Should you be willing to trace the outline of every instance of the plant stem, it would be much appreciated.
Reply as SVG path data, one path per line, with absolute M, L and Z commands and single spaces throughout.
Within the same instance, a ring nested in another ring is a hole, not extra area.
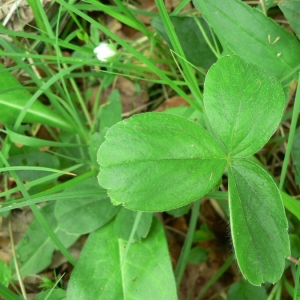
M 200 199 L 196 201 L 195 202 L 192 209 L 192 213 L 189 226 L 188 232 L 182 249 L 175 271 L 176 284 L 178 288 L 179 287 L 184 273 L 190 251 L 192 245 L 194 234 L 196 228 L 199 212 L 201 201 L 201 199 Z
M 15 268 L 18 279 L 22 293 L 23 297 L 27 300 L 27 297 L 26 292 L 20 271 L 16 254 L 15 249 L 14 240 L 12 230 L 11 222 L 11 218 L 9 218 L 9 231 L 11 243 L 13 258 L 15 266 Z
M 282 190 L 284 183 L 285 178 L 287 171 L 288 166 L 292 147 L 296 128 L 297 124 L 298 116 L 300 108 L 300 72 L 299 74 L 298 83 L 294 106 L 293 111 L 292 118 L 289 135 L 288 140 L 287 147 L 283 163 L 282 170 L 280 178 L 279 189 Z
M 298 295 L 299 286 L 300 270 L 299 263 L 299 259 L 297 265 L 297 270 L 296 274 L 295 283 L 294 292 L 293 299 L 296 300 Z
M 131 231 L 130 236 L 127 243 L 126 248 L 122 261 L 122 265 L 123 265 L 125 261 L 130 247 L 133 242 L 133 238 L 135 233 L 136 233 L 140 220 L 142 216 L 143 212 L 139 211 L 138 211 L 136 215 L 134 223 Z
M 261 3 L 262 10 L 265 16 L 267 16 L 267 11 L 266 7 L 265 2 L 264 0 L 260 0 L 260 5 Z

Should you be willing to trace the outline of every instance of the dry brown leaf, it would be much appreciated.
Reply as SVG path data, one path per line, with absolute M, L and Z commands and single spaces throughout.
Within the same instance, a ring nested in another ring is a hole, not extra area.
M 123 113 L 133 111 L 137 112 L 146 110 L 145 109 L 144 104 L 148 102 L 149 98 L 147 90 L 144 82 L 139 82 L 141 89 L 139 94 L 137 90 L 137 89 L 132 81 L 124 77 L 119 76 L 117 80 L 115 88 L 117 88 L 120 92 L 123 109 L 122 108 Z
M 33 213 L 28 207 L 24 207 L 21 211 L 21 209 L 14 210 L 11 215 L 11 222 L 13 237 L 14 245 L 16 246 L 21 238 L 23 237 L 33 217 Z M 0 259 L 8 263 L 12 256 L 12 247 L 11 240 L 12 239 L 8 238 L 9 234 L 9 218 L 4 218 L 1 228 L 0 243 Z
M 137 83 L 140 85 L 140 92 L 138 92 L 136 87 L 133 82 L 126 78 L 119 75 L 113 87 L 107 89 L 102 93 L 101 98 L 100 105 L 104 103 L 114 89 L 119 90 L 122 104 L 122 112 L 129 114 L 138 112 L 145 111 L 147 107 L 146 103 L 149 101 L 149 97 L 146 85 L 143 81 Z M 93 93 L 89 100 L 89 101 L 93 107 L 98 90 L 98 87 L 93 87 Z
M 157 8 L 154 0 L 142 0 L 144 1 L 140 1 L 140 3 L 138 6 L 134 7 L 132 7 L 143 11 L 152 12 L 157 12 Z M 151 17 L 142 15 L 138 15 L 137 18 L 145 24 L 148 25 L 150 24 L 150 21 Z
M 0 18 L 2 25 L 6 27 L 11 30 L 18 31 L 22 31 L 25 26 L 34 19 L 33 12 L 27 1 L 17 0 L 18 1 L 12 0 L 0 0 Z M 43 7 L 52 0 L 41 0 Z
M 165 101 L 160 105 L 159 105 L 155 111 L 160 112 L 161 112 L 167 109 L 180 106 L 189 106 L 189 105 L 182 97 L 178 96 L 173 96 L 175 97 L 170 98 Z
M 113 18 L 110 16 L 106 16 L 106 25 L 107 29 L 108 29 L 113 33 L 117 33 L 120 29 L 121 31 L 122 25 L 119 21 L 114 18 Z
M 181 2 L 183 0 L 165 0 L 165 4 L 168 12 L 172 12 Z M 192 9 L 192 7 L 191 3 L 188 3 L 183 9 L 182 11 L 188 11 Z

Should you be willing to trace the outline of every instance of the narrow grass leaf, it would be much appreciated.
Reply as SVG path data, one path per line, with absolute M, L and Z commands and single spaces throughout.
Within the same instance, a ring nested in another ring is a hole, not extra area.
M 10 141 L 19 144 L 25 145 L 31 147 L 57 147 L 70 148 L 68 147 L 74 148 L 78 148 L 82 146 L 84 145 L 82 144 L 83 145 L 72 143 L 62 142 L 58 142 L 54 141 L 41 139 L 33 137 L 27 136 L 24 134 L 22 134 L 15 132 L 8 127 L 6 127 L 6 130 L 8 134 Z
M 300 187 L 300 128 L 299 126 L 295 132 L 294 140 L 293 142 L 292 149 L 293 167 L 295 176 L 295 180 L 298 186 Z
M 10 166 L 26 167 L 30 166 L 31 167 L 37 166 L 38 168 L 42 167 L 55 169 L 59 169 L 59 165 L 60 165 L 58 157 L 44 152 L 28 152 L 30 153 L 18 154 L 20 155 L 11 156 L 8 160 Z M 16 171 L 16 173 L 20 178 L 21 180 L 30 181 L 36 180 L 45 176 L 46 176 L 50 173 L 46 171 L 30 170 L 23 169 L 25 170 Z
M 30 94 L 13 76 L 10 72 L 6 71 L 3 65 L 0 64 L 0 84 L 1 88 L 0 99 L 0 104 L 1 108 L 0 113 L 0 122 L 7 124 L 14 124 L 18 117 L 20 113 L 24 110 L 26 105 L 31 98 Z M 33 123 L 40 123 L 61 128 L 70 131 L 74 131 L 71 125 L 58 114 L 54 111 L 45 106 L 36 100 L 29 109 L 24 117 L 23 121 Z
M 282 198 L 285 208 L 293 214 L 300 220 L 300 201 L 281 191 L 281 194 Z
M 9 300 L 24 300 L 24 298 L 18 296 L 0 282 L 0 296 L 1 296 L 5 297 L 2 299 Z
M 224 147 L 231 157 L 239 158 L 251 155 L 260 150 L 269 139 L 276 129 L 280 122 L 285 105 L 285 99 L 282 87 L 278 80 L 264 71 L 256 65 L 246 62 L 237 55 L 223 57 L 214 65 L 210 68 L 205 81 L 204 104 L 209 122 L 213 130 Z
M 181 72 L 186 82 L 189 82 L 189 87 L 194 98 L 198 103 L 201 107 L 202 112 L 203 101 L 203 97 L 202 93 L 199 88 L 193 69 L 186 59 L 185 54 L 177 34 L 170 19 L 170 17 L 168 13 L 164 3 L 159 0 L 155 0 L 156 5 L 165 29 L 173 49 L 180 59 L 179 59 L 182 70 Z
M 174 300 L 178 299 L 164 231 L 160 222 L 154 218 L 152 227 L 148 236 L 139 243 L 135 243 L 131 245 L 126 257 L 124 257 L 126 249 L 126 242 L 116 236 L 114 232 L 114 221 L 108 224 L 90 235 L 87 241 L 76 266 L 71 276 L 67 292 L 67 299 L 71 300 L 76 299 L 120 300 L 127 299 L 163 300 L 167 299 Z
M 210 66 L 215 62 L 217 58 L 211 50 L 206 41 L 194 18 L 192 17 L 180 17 L 176 16 L 170 18 L 174 27 L 176 33 L 179 41 L 185 54 L 187 60 L 194 65 L 203 67 L 205 69 L 209 69 Z M 165 29 L 162 21 L 160 17 L 156 17 L 151 20 L 151 24 L 161 35 L 168 43 L 171 48 L 170 40 Z M 208 38 L 212 39 L 210 30 L 206 22 L 201 18 L 197 19 L 201 24 Z
M 237 160 L 230 165 L 228 172 L 229 178 L 229 203 L 231 230 L 234 248 L 238 264 L 244 277 L 251 283 L 255 285 L 259 285 L 267 281 L 273 283 L 279 280 L 284 270 L 285 264 L 285 260 L 290 254 L 290 245 L 287 230 L 288 226 L 280 193 L 275 183 L 267 172 L 257 165 L 247 160 Z
M 147 113 L 136 115 L 115 125 L 108 130 L 105 142 L 100 146 L 98 154 L 98 161 L 100 165 L 99 181 L 100 185 L 107 189 L 112 201 L 115 205 L 122 204 L 129 209 L 145 211 L 163 211 L 178 208 L 198 199 L 213 188 L 218 182 L 225 168 L 226 162 L 226 156 L 212 137 L 200 126 L 183 118 L 173 115 L 158 113 Z
M 250 6 L 239 0 L 194 0 L 193 2 L 196 7 L 202 13 L 204 18 L 210 25 L 220 39 L 222 44 L 235 54 L 237 54 L 247 61 L 258 65 L 281 80 L 289 77 L 293 74 L 295 70 L 300 68 L 300 45 L 296 37 L 274 21 L 266 16 L 260 11 Z

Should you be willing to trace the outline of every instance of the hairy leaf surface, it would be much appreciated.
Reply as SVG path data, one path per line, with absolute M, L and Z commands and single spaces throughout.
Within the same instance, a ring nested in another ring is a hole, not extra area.
M 276 185 L 270 176 L 261 168 L 257 165 L 247 160 L 236 160 L 230 166 L 228 171 L 229 179 L 229 203 L 231 227 L 232 237 L 238 264 L 244 277 L 253 284 L 258 285 L 267 281 L 273 283 L 280 279 L 285 266 L 285 260 L 290 254 L 290 248 L 289 239 L 287 231 L 288 226 L 280 193 Z

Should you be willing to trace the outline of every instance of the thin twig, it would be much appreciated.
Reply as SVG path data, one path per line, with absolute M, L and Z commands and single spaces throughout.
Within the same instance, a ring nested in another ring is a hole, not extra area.
M 9 218 L 9 231 L 11 243 L 13 256 L 15 267 L 18 279 L 23 296 L 25 300 L 27 300 L 27 297 L 24 285 L 22 280 L 18 263 L 16 255 L 15 248 L 12 231 L 11 222 L 11 218 Z
M 287 258 L 289 259 L 287 260 L 289 260 L 295 264 L 296 265 L 298 265 L 299 262 L 298 259 L 295 258 L 291 256 Z
M 10 10 L 6 16 L 2 24 L 5 27 L 14 13 L 17 9 L 19 5 L 20 5 L 23 0 L 16 0 L 18 1 L 14 2 L 10 9 Z
M 186 233 L 180 231 L 170 226 L 166 225 L 165 226 L 164 225 L 165 229 L 172 231 L 178 234 L 179 235 L 184 236 L 182 237 L 186 237 Z
M 260 3 L 262 7 L 262 10 L 265 16 L 266 15 L 267 17 L 267 12 L 265 2 L 264 0 L 260 0 Z

